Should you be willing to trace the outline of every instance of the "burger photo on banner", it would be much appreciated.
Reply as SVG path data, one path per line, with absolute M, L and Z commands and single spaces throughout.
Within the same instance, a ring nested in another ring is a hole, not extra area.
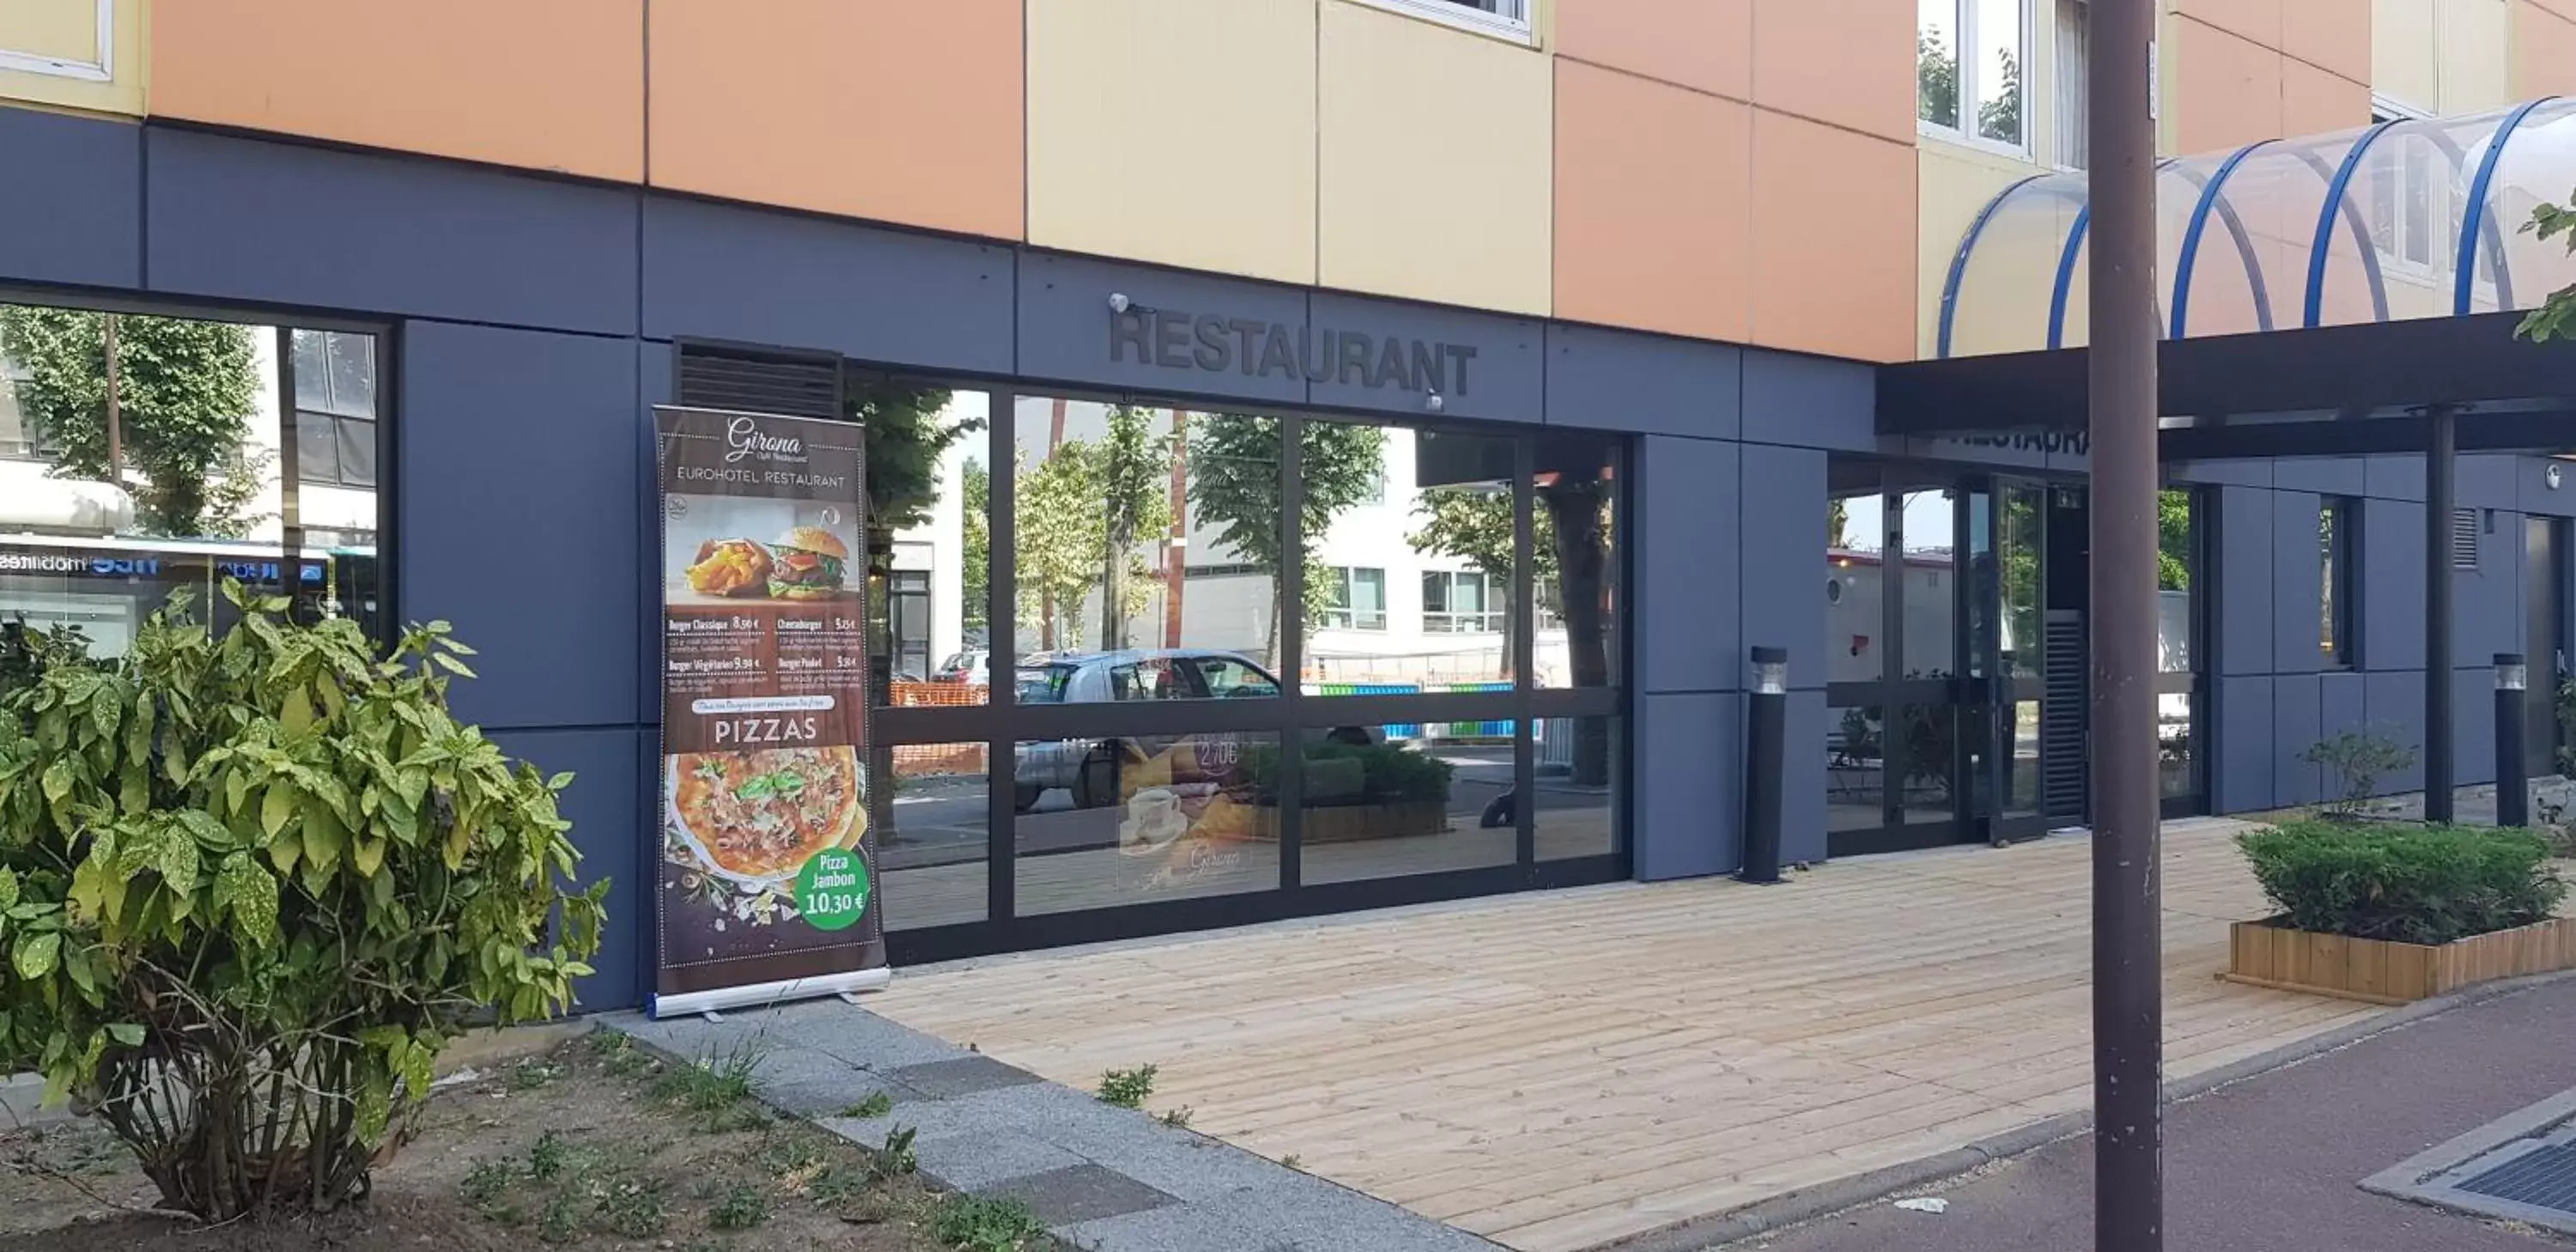
M 876 884 L 865 841 L 868 830 L 864 605 L 849 564 L 860 543 L 858 507 L 848 502 L 684 492 L 666 480 L 663 502 L 664 744 L 660 869 L 663 994 L 698 992 L 820 972 L 815 962 L 771 959 L 875 943 L 878 926 L 858 926 L 875 908 Z

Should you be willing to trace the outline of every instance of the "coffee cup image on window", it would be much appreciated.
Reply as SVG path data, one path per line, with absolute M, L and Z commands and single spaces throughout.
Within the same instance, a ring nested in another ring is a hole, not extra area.
M 1149 787 L 1137 791 L 1130 799 L 1120 826 L 1119 851 L 1128 856 L 1148 855 L 1166 849 L 1190 831 L 1190 817 L 1182 810 L 1180 798 L 1174 791 L 1161 787 Z
M 790 600 L 822 600 L 843 594 L 848 549 L 842 539 L 821 526 L 796 526 L 783 533 L 769 545 L 772 559 L 768 583 L 771 598 Z

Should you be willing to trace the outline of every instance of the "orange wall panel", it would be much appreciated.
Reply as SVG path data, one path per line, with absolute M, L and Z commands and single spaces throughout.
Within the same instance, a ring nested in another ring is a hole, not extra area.
M 1754 102 L 1763 107 L 1911 143 L 1916 135 L 1917 92 L 1915 6 L 1912 0 L 1755 0 L 1753 23 L 1754 55 Z
M 1562 56 L 1740 100 L 1749 99 L 1752 90 L 1753 0 L 1556 0 L 1554 48 Z
M 2202 153 L 2237 147 L 2261 139 L 2282 137 L 2282 55 L 2217 27 L 2183 17 L 2173 21 L 2176 90 L 2169 98 L 2175 117 L 2177 150 L 2184 153 Z
M 2366 84 L 2372 80 L 2372 50 L 2374 10 L 2371 0 L 2283 0 L 2281 50 L 2286 54 L 2351 81 Z
M 2222 29 L 2264 47 L 2278 49 L 2282 41 L 2285 3 L 2295 3 L 2299 0 L 2173 0 L 2171 10 L 2175 15 Z
M 1881 362 L 1911 359 L 1915 349 L 1915 323 L 1917 167 L 1914 147 L 1759 109 L 1754 112 L 1751 235 L 1753 241 L 1751 342 L 1765 346 Z
M 2516 22 L 2516 95 L 2524 99 L 2547 95 L 2576 95 L 2576 20 L 2562 18 L 2536 4 L 2526 3 Z
M 644 0 L 439 0 L 435 3 L 334 0 L 180 0 L 152 5 L 149 107 L 157 115 L 621 181 L 641 180 L 644 154 Z
M 1021 0 L 760 0 L 651 0 L 650 178 L 655 185 L 716 196 L 1003 238 L 1023 237 L 1023 49 Z
M 2285 58 L 2282 63 L 2281 134 L 2286 137 L 2303 136 L 2370 125 L 2372 114 L 2370 89 L 2364 84 L 2329 73 L 2296 58 Z
M 1566 318 L 1740 342 L 1748 336 L 1749 198 L 1752 109 L 1742 104 L 1563 59 L 1557 65 L 1554 272 L 1555 313 Z

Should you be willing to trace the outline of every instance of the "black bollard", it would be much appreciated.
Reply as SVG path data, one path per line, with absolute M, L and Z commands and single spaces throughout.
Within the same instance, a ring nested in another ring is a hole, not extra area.
M 2523 654 L 2499 653 L 2494 655 L 2495 679 L 2496 826 L 2502 827 L 2527 827 L 2529 823 L 2529 790 L 2524 757 L 2528 671 Z
M 1785 649 L 1755 646 L 1751 651 L 1753 680 L 1748 700 L 1743 854 L 1737 878 L 1748 883 L 1771 884 L 1780 882 L 1782 827 L 1786 687 L 1788 654 Z

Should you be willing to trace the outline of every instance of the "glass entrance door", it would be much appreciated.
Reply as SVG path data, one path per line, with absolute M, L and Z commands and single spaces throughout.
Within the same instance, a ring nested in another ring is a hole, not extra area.
M 1827 565 L 1827 801 L 1829 854 L 1839 856 L 1954 843 L 1971 837 L 1962 806 L 1971 757 L 1962 702 L 1970 666 L 1968 598 L 1961 593 L 1970 528 L 1969 496 L 1955 472 L 1855 461 L 1834 463 L 1829 507 Z

